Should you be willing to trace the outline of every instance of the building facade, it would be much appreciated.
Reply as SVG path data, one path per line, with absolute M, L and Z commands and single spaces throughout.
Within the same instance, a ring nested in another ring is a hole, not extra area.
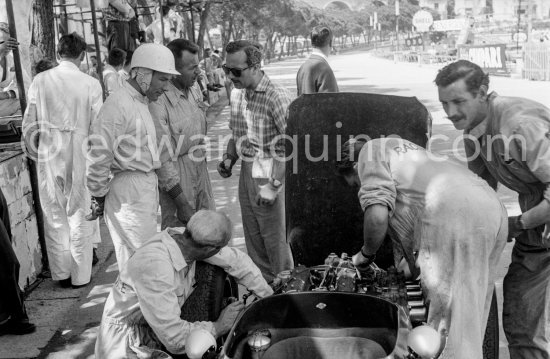
M 457 17 L 470 16 L 493 15 L 494 19 L 503 20 L 508 20 L 517 19 L 518 14 L 518 10 L 522 10 L 522 16 L 527 9 L 529 2 L 531 7 L 530 12 L 534 19 L 538 20 L 550 18 L 550 0 L 467 0 L 455 0 L 454 12 Z M 419 5 L 424 8 L 430 8 L 440 13 L 442 18 L 445 19 L 448 17 L 447 9 L 449 0 L 420 0 Z

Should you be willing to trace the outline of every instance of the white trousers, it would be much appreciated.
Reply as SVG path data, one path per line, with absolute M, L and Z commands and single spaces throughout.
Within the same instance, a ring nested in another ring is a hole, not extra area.
M 157 233 L 157 215 L 159 202 L 157 176 L 154 172 L 125 171 L 116 174 L 110 183 L 110 189 L 106 197 L 104 211 L 104 218 L 113 242 L 118 265 L 120 271 L 131 255 L 147 241 Z
M 43 211 L 46 247 L 51 272 L 53 280 L 64 280 L 70 277 L 73 285 L 82 285 L 88 283 L 91 278 L 92 256 L 92 244 L 100 241 L 99 221 L 88 221 L 84 218 L 90 211 L 91 197 L 85 185 L 85 160 L 76 150 L 82 142 L 82 138 L 70 132 L 57 132 L 58 140 L 56 144 L 49 142 L 49 138 L 45 135 L 41 137 L 40 149 L 41 155 L 37 168 L 39 184 L 39 193 L 41 205 Z

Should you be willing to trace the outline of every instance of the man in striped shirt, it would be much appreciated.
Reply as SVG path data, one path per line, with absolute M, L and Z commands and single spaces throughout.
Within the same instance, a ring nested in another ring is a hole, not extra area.
M 262 54 L 259 47 L 248 41 L 241 40 L 229 43 L 226 48 L 227 56 L 223 70 L 236 87 L 231 96 L 231 114 L 230 127 L 232 131 L 232 138 L 228 143 L 227 150 L 218 168 L 221 177 L 229 177 L 233 166 L 240 156 L 242 160 L 239 185 L 239 197 L 247 252 L 261 271 L 265 279 L 270 281 L 281 271 L 293 268 L 293 261 L 289 245 L 286 239 L 284 203 L 285 151 L 283 137 L 286 127 L 287 109 L 292 99 L 289 91 L 281 86 L 274 84 L 262 70 L 260 65 Z

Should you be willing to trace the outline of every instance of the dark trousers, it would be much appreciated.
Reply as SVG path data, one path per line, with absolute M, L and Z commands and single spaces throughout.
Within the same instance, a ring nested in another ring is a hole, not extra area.
M 118 48 L 127 51 L 133 51 L 137 48 L 136 40 L 132 35 L 130 22 L 124 21 L 108 21 L 107 32 L 107 46 L 109 50 L 114 48 Z
M 2 288 L 2 295 L 0 295 L 0 323 L 10 318 L 17 321 L 26 320 L 28 319 L 24 305 L 21 291 L 18 284 L 19 276 L 19 263 L 11 243 L 11 232 L 8 208 L 5 197 L 0 189 L 0 288 Z

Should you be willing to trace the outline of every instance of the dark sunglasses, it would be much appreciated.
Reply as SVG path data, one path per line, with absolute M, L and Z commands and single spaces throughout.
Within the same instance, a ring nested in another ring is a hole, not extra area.
M 235 77 L 239 77 L 242 75 L 242 71 L 255 66 L 255 64 L 252 65 L 241 69 L 242 68 L 231 68 L 227 67 L 225 64 L 221 66 L 223 70 L 226 75 L 229 75 L 230 71 Z

